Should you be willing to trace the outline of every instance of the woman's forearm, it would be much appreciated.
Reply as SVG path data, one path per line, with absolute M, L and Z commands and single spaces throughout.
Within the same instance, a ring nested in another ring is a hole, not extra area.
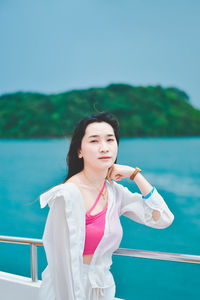
M 137 173 L 135 177 L 134 176 L 134 180 L 141 192 L 144 197 L 149 194 L 152 190 L 153 188 L 151 184 L 147 181 L 141 173 Z M 157 210 L 153 210 L 152 214 L 152 218 L 156 221 L 160 218 L 160 212 Z M 134 170 L 136 169 L 132 168 L 132 171 L 130 175 L 134 172 Z
M 134 176 L 134 180 L 141 192 L 143 196 L 145 196 L 152 191 L 153 187 L 144 177 L 141 173 L 137 173 L 135 177 Z M 131 176 L 135 169 L 133 168 L 131 168 L 130 172 L 130 176 Z

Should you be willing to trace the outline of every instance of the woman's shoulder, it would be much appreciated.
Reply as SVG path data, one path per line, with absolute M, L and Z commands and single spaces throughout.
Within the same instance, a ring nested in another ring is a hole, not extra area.
M 71 193 L 76 192 L 76 188 L 75 184 L 70 181 L 66 181 L 66 182 L 58 184 L 50 188 L 44 192 L 39 196 L 40 200 L 40 204 L 41 208 L 43 208 L 48 204 L 49 206 L 49 208 L 55 199 L 56 198 L 60 196 L 64 196 L 65 198 L 66 199 L 71 197 L 68 197 Z

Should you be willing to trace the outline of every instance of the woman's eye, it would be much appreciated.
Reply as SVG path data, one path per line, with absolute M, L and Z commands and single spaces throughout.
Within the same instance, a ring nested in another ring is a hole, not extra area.
M 113 141 L 115 140 L 111 138 L 107 140 L 108 142 Z M 92 140 L 91 143 L 99 142 L 98 141 L 98 140 Z

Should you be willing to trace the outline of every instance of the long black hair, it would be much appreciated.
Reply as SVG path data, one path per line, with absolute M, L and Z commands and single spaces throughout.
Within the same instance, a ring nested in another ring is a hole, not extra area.
M 100 113 L 91 115 L 86 117 L 79 122 L 76 127 L 73 133 L 69 149 L 66 160 L 68 167 L 68 172 L 67 176 L 63 182 L 63 183 L 67 181 L 68 179 L 82 170 L 84 166 L 83 163 L 83 158 L 79 158 L 78 155 L 78 151 L 81 147 L 81 145 L 82 139 L 85 134 L 86 127 L 90 124 L 94 122 L 105 122 L 111 125 L 114 131 L 115 137 L 118 145 L 119 143 L 119 123 L 115 116 L 112 114 L 108 112 L 105 111 Z M 116 159 L 115 163 L 118 160 Z

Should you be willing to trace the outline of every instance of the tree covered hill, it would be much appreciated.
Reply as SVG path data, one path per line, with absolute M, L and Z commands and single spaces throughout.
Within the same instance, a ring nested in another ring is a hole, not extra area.
M 118 119 L 120 123 L 120 136 L 132 137 L 145 136 L 200 136 L 200 111 L 195 108 L 190 104 L 188 95 L 183 91 L 176 88 L 165 88 L 158 86 L 137 87 L 125 84 L 112 84 L 104 88 L 93 88 L 82 90 L 74 90 L 63 93 L 48 95 L 33 93 L 20 92 L 12 94 L 7 94 L 0 97 L 0 138 L 40 138 L 63 137 L 69 136 L 72 134 L 74 127 L 80 119 L 90 114 L 106 110 L 114 114 Z

